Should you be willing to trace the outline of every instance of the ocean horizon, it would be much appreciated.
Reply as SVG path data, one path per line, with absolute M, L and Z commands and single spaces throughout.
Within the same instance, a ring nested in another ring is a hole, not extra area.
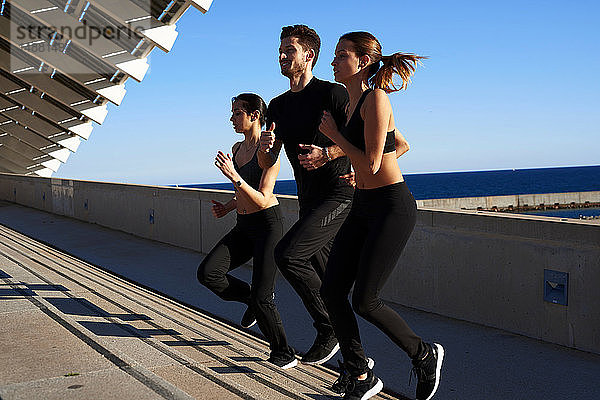
M 598 166 L 586 166 L 495 170 L 458 172 L 447 172 L 408 174 L 403 175 L 415 199 L 419 200 L 445 198 L 474 197 L 525 194 L 560 193 L 569 192 L 600 191 L 600 165 Z M 295 180 L 277 180 L 274 190 L 275 194 L 296 195 L 297 191 Z M 205 183 L 178 185 L 172 186 L 228 190 L 234 190 L 230 181 L 220 183 Z
M 422 173 L 416 174 L 404 174 L 405 180 L 416 200 L 451 198 L 553 193 L 600 191 L 600 166 L 576 166 L 567 167 L 519 169 L 455 172 Z M 541 215 L 575 218 L 582 216 L 600 216 L 600 208 L 588 208 L 586 209 L 534 211 L 527 213 Z M 296 195 L 297 191 L 295 180 L 277 180 L 274 190 L 275 194 Z M 179 185 L 173 186 L 197 188 L 229 190 L 234 190 L 230 182 L 223 183 L 206 183 Z

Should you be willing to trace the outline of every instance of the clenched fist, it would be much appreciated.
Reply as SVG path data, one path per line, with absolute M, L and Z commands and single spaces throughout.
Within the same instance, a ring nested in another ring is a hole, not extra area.
M 259 151 L 264 153 L 268 153 L 273 147 L 275 142 L 275 136 L 274 131 L 275 127 L 275 123 L 273 122 L 268 130 L 261 132 L 259 147 Z

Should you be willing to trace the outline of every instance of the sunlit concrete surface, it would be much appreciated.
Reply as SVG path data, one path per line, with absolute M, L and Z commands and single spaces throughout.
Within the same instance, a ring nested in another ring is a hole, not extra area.
M 266 362 L 268 347 L 264 341 L 227 323 L 124 280 L 69 255 L 62 253 L 4 227 L 0 227 L 0 379 L 0 396 L 4 399 L 234 399 L 326 399 L 333 393 L 326 388 L 335 378 L 333 371 L 324 368 L 303 366 L 284 372 Z M 393 399 L 398 397 L 380 394 L 379 399 Z
M 0 227 L 0 379 L 0 395 L 2 399 L 234 399 L 326 399 L 333 393 L 327 388 L 336 378 L 334 371 L 325 368 L 303 366 L 287 371 L 283 371 L 267 363 L 268 347 L 263 340 L 234 326 L 132 283 L 66 254 L 53 249 L 5 227 Z M 382 394 L 378 399 L 394 399 L 398 397 Z
M 236 398 L 232 388 L 244 389 L 261 398 L 287 398 L 280 391 L 267 387 L 260 377 L 301 398 L 328 399 L 333 395 L 325 388 L 337 377 L 332 370 L 301 366 L 284 374 L 271 370 L 263 361 L 266 357 L 266 343 L 236 327 L 245 309 L 240 305 L 221 301 L 195 281 L 195 269 L 204 256 L 197 252 L 163 244 L 79 221 L 8 203 L 0 203 L 0 252 L 3 287 L 0 296 L 0 397 L 4 399 L 29 398 L 34 393 L 44 393 L 47 398 L 94 398 L 85 390 L 95 390 L 107 398 L 122 396 L 121 388 L 126 387 L 129 399 L 140 393 L 159 399 L 166 391 L 173 390 L 173 396 L 190 396 L 198 398 Z M 449 400 L 563 399 L 596 400 L 600 397 L 600 356 L 441 316 L 391 304 L 422 337 L 442 343 L 447 352 L 438 399 Z M 376 360 L 375 371 L 388 388 L 407 398 L 414 398 L 415 383 L 409 384 L 410 363 L 406 356 L 375 328 L 360 320 L 363 342 L 368 355 Z M 314 334 L 308 315 L 286 282 L 280 279 L 277 284 L 276 299 L 290 342 L 301 354 L 311 346 Z M 33 298 L 131 367 L 120 368 L 39 308 Z M 242 267 L 235 275 L 247 280 L 251 270 Z M 104 269 L 126 277 L 128 282 L 107 274 Z M 58 251 L 36 242 L 43 242 L 63 250 Z M 13 231 L 33 237 L 35 241 Z

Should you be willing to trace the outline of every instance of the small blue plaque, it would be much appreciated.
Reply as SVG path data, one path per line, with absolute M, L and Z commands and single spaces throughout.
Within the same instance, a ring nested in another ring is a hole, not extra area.
M 568 306 L 568 274 L 569 273 L 545 269 L 544 272 L 544 300 L 552 303 Z

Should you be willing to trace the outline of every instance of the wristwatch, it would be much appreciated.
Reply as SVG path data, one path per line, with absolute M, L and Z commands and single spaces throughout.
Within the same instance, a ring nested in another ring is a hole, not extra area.
M 239 180 L 237 181 L 233 184 L 237 187 L 241 187 L 242 183 L 242 180 Z
M 323 151 L 326 159 L 328 161 L 326 162 L 331 161 L 331 158 L 329 152 L 328 147 L 323 147 Z

